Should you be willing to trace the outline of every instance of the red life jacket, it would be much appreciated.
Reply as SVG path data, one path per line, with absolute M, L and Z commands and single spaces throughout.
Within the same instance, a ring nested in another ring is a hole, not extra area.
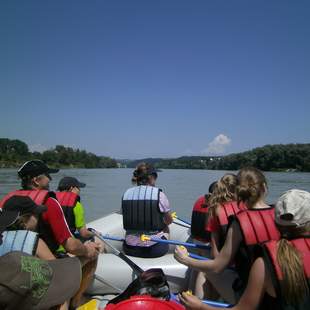
M 240 211 L 245 210 L 247 209 L 245 205 L 243 203 L 239 203 L 235 201 L 231 202 L 229 202 L 225 203 L 219 207 L 218 206 L 217 213 L 217 219 L 219 223 L 220 227 L 219 234 L 219 248 L 222 248 L 226 239 L 227 231 L 229 222 L 229 218 L 230 216 L 234 216 L 240 212 Z
M 266 264 L 269 269 L 271 277 L 277 296 L 278 303 L 281 304 L 283 309 L 295 309 L 296 306 L 296 309 L 310 309 L 310 296 L 306 299 L 304 304 L 301 305 L 294 305 L 294 307 L 285 304 L 283 300 L 283 294 L 281 283 L 283 280 L 283 275 L 280 267 L 277 260 L 278 241 L 273 240 L 264 244 L 264 257 Z M 292 246 L 299 252 L 303 262 L 304 272 L 306 278 L 308 282 L 308 286 L 310 291 L 310 238 L 297 238 L 289 241 Z
M 55 198 L 56 196 L 54 192 L 50 192 L 46 190 L 16 190 L 8 194 L 1 200 L 0 204 L 0 208 L 2 208 L 4 204 L 7 200 L 13 196 L 26 196 L 32 199 L 36 204 L 40 205 L 44 205 L 49 197 Z M 53 231 L 47 222 L 40 216 L 38 222 L 37 232 L 39 233 L 39 237 L 43 239 L 49 248 L 54 254 L 59 246 L 54 237 Z
M 208 208 L 205 204 L 205 196 L 202 196 L 198 198 L 193 207 L 191 221 L 191 236 L 194 238 L 203 242 L 209 242 L 210 240 L 210 234 L 211 233 L 206 230 L 206 225 L 208 218 Z
M 75 234 L 76 229 L 75 222 L 75 216 L 73 210 L 78 200 L 79 201 L 80 200 L 78 195 L 72 192 L 62 191 L 64 192 L 56 192 L 56 196 L 62 208 L 71 233 Z
M 46 190 L 17 190 L 7 194 L 0 202 L 0 208 L 2 208 L 4 204 L 7 200 L 13 196 L 27 196 L 31 198 L 37 205 L 43 205 L 47 199 L 50 195 L 51 192 L 49 192 Z
M 274 219 L 274 207 L 259 209 L 248 209 L 238 213 L 236 217 L 238 221 L 243 235 L 244 241 L 247 246 L 251 246 L 254 245 L 271 240 L 280 240 L 280 234 L 276 226 Z
M 274 206 L 269 208 L 259 209 L 248 209 L 238 213 L 235 218 L 239 224 L 240 229 L 243 237 L 243 241 L 240 246 L 237 253 L 235 261 L 237 271 L 242 281 L 242 288 L 236 288 L 237 291 L 242 290 L 246 287 L 251 266 L 254 261 L 256 257 L 255 252 L 255 248 L 257 245 L 267 241 L 280 239 L 280 234 L 276 226 L 274 219 Z

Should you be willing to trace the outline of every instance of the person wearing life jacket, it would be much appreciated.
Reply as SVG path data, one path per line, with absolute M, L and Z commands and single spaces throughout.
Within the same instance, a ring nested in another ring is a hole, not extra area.
M 224 300 L 230 303 L 236 303 L 247 283 L 249 273 L 245 274 L 244 269 L 249 271 L 253 262 L 254 256 L 252 252 L 255 245 L 271 240 L 278 240 L 280 235 L 274 223 L 274 209 L 265 203 L 265 198 L 267 191 L 267 183 L 265 177 L 262 172 L 255 168 L 242 168 L 238 174 L 237 197 L 238 201 L 242 202 L 246 205 L 247 209 L 237 213 L 236 217 L 232 217 L 228 229 L 226 239 L 222 248 L 217 256 L 212 260 L 205 261 L 193 259 L 188 257 L 186 249 L 176 247 L 175 254 L 175 258 L 180 262 L 188 266 L 205 272 L 207 278 L 217 290 Z M 246 231 L 242 230 L 246 227 L 240 223 L 238 219 L 245 218 L 245 216 L 254 217 L 256 221 L 251 221 Z M 237 268 L 234 270 L 229 269 L 229 274 L 225 274 L 232 261 L 235 262 Z M 242 257 L 247 257 L 243 261 L 247 261 L 246 265 L 241 266 L 238 261 Z
M 210 196 L 208 200 L 209 207 L 208 214 L 207 230 L 211 235 L 211 241 L 212 255 L 213 257 L 217 256 L 225 241 L 229 222 L 229 217 L 237 214 L 241 210 L 246 208 L 243 204 L 237 202 L 237 196 L 236 192 L 237 186 L 237 176 L 231 173 L 227 173 L 215 184 L 213 192 Z
M 157 173 L 153 167 L 146 163 L 140 163 L 133 173 L 132 182 L 137 185 L 129 189 L 124 193 L 122 201 L 123 226 L 126 231 L 126 236 L 123 245 L 124 252 L 128 255 L 140 257 L 158 257 L 166 254 L 170 245 L 151 241 L 141 241 L 141 235 L 144 234 L 151 237 L 168 239 L 168 226 L 173 220 L 170 211 L 169 202 L 166 195 L 158 188 L 154 186 L 157 178 Z
M 209 187 L 208 194 L 201 196 L 195 201 L 192 212 L 191 223 L 191 237 L 193 242 L 197 244 L 208 244 L 211 240 L 211 233 L 207 231 L 208 213 L 208 202 L 217 182 L 212 182 Z M 205 273 L 192 269 L 191 269 L 189 274 L 188 289 L 194 292 L 195 295 L 202 299 L 207 298 L 214 299 L 217 294 L 211 284 L 206 281 Z M 196 251 L 191 251 L 201 256 L 211 257 L 210 250 L 196 249 Z
M 210 232 L 206 230 L 206 224 L 208 221 L 208 202 L 207 202 L 213 191 L 217 182 L 212 182 L 209 187 L 208 194 L 199 197 L 195 202 L 193 206 L 191 221 L 191 236 L 194 240 L 195 239 L 204 243 L 210 242 L 211 238 L 211 236 Z
M 58 187 L 58 192 L 56 192 L 56 196 L 58 201 L 62 207 L 67 222 L 70 230 L 72 234 L 76 235 L 80 240 L 84 241 L 88 240 L 93 237 L 94 234 L 87 229 L 86 226 L 84 212 L 84 208 L 80 200 L 80 189 L 85 187 L 87 185 L 81 182 L 76 178 L 68 176 L 62 178 L 59 182 Z
M 275 208 L 275 221 L 281 235 L 281 239 L 268 241 L 260 246 L 257 250 L 257 256 L 250 270 L 248 283 L 246 288 L 238 303 L 230 309 L 247 310 L 257 309 L 262 310 L 303 310 L 310 309 L 310 192 L 294 189 L 286 192 L 278 199 Z M 183 293 L 179 298 L 186 308 L 192 310 L 214 310 L 218 309 L 201 303 L 197 297 L 188 295 Z
M 55 173 L 60 170 L 49 168 L 45 163 L 40 160 L 32 160 L 24 163 L 18 171 L 23 190 L 21 190 L 10 193 L 3 198 L 0 203 L 0 207 L 2 207 L 6 200 L 13 196 L 27 196 L 31 198 L 39 205 L 43 205 L 47 207 L 47 210 L 39 217 L 37 230 L 39 234 L 39 237 L 43 239 L 53 254 L 57 256 L 56 252 L 60 245 L 62 245 L 68 253 L 75 255 L 82 259 L 85 263 L 83 270 L 83 280 L 79 291 L 73 301 L 73 306 L 79 305 L 83 293 L 90 283 L 91 279 L 88 276 L 89 272 L 87 262 L 91 263 L 91 262 L 96 260 L 101 249 L 101 245 L 94 242 L 83 243 L 72 235 L 69 229 L 62 210 L 61 206 L 55 198 L 55 194 L 48 191 L 51 178 L 50 173 Z
M 0 256 L 12 251 L 21 251 L 30 255 L 33 255 L 45 260 L 55 259 L 55 257 L 42 239 L 37 235 L 36 230 L 39 216 L 48 209 L 44 205 L 39 206 L 34 203 L 33 200 L 25 196 L 13 196 L 5 202 L 3 207 L 0 211 L 0 232 L 2 241 L 0 247 Z

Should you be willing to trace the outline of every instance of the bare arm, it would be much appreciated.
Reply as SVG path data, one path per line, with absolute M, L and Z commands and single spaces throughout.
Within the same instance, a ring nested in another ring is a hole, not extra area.
M 87 229 L 86 226 L 84 226 L 78 229 L 78 230 L 81 237 L 86 239 L 90 238 L 94 236 L 94 234 Z
M 80 256 L 92 259 L 96 258 L 99 252 L 99 247 L 96 243 L 92 242 L 89 242 L 84 244 L 79 240 L 72 237 L 69 237 L 65 242 L 63 246 L 65 247 L 66 251 L 74 255 L 79 256 Z
M 38 242 L 38 244 L 36 252 L 36 256 L 41 259 L 46 260 L 51 260 L 55 259 L 55 257 L 50 250 L 46 244 L 42 239 L 39 239 Z
M 219 254 L 212 260 L 199 260 L 191 258 L 187 256 L 187 250 L 181 249 L 180 247 L 176 247 L 175 254 L 175 258 L 181 263 L 187 265 L 187 266 L 198 270 L 204 272 L 210 272 L 219 273 L 223 271 L 233 260 L 239 247 L 242 240 L 242 237 L 236 223 L 233 223 L 230 227 L 228 231 L 225 243 Z
M 219 253 L 218 249 L 219 237 L 217 232 L 212 232 L 211 235 L 211 254 L 212 258 L 215 258 Z
M 258 258 L 253 264 L 250 272 L 248 284 L 245 291 L 240 300 L 238 304 L 230 309 L 239 310 L 256 310 L 266 290 L 266 282 L 267 276 L 264 262 L 262 258 Z M 186 309 L 195 310 L 218 310 L 219 308 L 206 305 L 201 302 L 197 297 L 183 293 L 179 297 L 181 301 L 186 307 Z
M 165 213 L 164 217 L 164 221 L 166 225 L 170 225 L 173 221 L 173 216 L 172 218 L 171 212 L 166 212 L 168 213 Z

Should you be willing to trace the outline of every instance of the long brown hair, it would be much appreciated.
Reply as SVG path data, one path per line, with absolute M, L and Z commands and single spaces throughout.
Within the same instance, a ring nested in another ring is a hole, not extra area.
M 304 272 L 303 262 L 300 253 L 283 237 L 278 243 L 277 260 L 281 270 L 283 277 L 283 281 L 281 281 L 281 285 L 283 292 L 283 297 L 286 303 L 291 305 L 299 303 L 303 301 L 305 297 L 309 292 L 308 284 Z M 309 223 L 302 228 L 295 229 L 291 229 L 289 236 L 289 238 L 296 238 L 302 234 L 306 232 L 310 233 L 310 225 Z M 285 230 L 284 226 L 280 231 Z
M 265 192 L 267 187 L 267 182 L 265 177 L 263 173 L 259 170 L 253 167 L 249 167 L 247 168 L 242 168 L 237 175 L 238 181 L 238 185 L 236 190 L 237 192 L 238 202 L 242 201 L 246 204 L 247 208 L 252 209 L 254 206 L 261 198 Z
M 215 185 L 213 192 L 208 198 L 206 202 L 209 206 L 209 215 L 211 216 L 215 216 L 217 207 L 227 202 L 236 200 L 236 198 L 237 176 L 233 174 L 229 173 L 223 176 Z
M 150 171 L 153 169 L 151 165 L 147 163 L 143 162 L 139 164 L 138 164 L 136 168 L 133 173 L 133 175 L 131 180 L 133 184 L 142 185 L 146 185 L 148 182 L 150 177 L 149 172 Z

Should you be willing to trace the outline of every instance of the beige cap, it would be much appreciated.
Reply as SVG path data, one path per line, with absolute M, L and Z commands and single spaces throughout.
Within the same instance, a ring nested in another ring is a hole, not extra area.
M 285 226 L 299 226 L 297 227 L 303 226 L 309 222 L 310 222 L 310 193 L 306 191 L 296 189 L 292 189 L 282 194 L 276 203 L 275 210 L 275 220 L 278 225 Z

